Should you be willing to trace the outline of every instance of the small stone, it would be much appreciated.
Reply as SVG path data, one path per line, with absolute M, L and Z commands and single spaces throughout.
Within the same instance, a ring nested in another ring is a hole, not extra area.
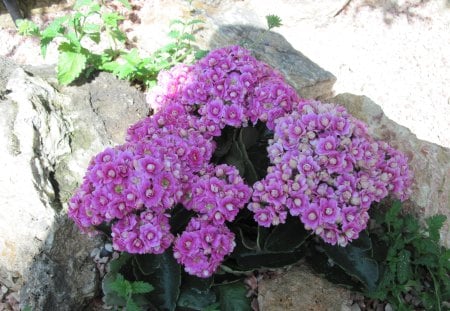
M 8 292 L 8 288 L 6 286 L 2 285 L 1 288 L 1 292 L 2 294 L 6 294 Z
M 90 256 L 91 258 L 95 258 L 100 252 L 100 249 L 99 248 L 95 248 L 91 251 Z
M 111 253 L 113 252 L 113 248 L 111 243 L 106 243 L 104 247 L 107 251 Z
M 388 303 L 387 303 L 384 309 L 384 311 L 393 311 L 393 307 Z

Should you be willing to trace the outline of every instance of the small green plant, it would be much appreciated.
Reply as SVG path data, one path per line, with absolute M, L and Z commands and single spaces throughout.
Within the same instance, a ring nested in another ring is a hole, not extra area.
M 78 0 L 73 7 L 74 13 L 57 18 L 41 31 L 37 25 L 29 20 L 22 20 L 18 21 L 18 30 L 20 34 L 36 36 L 40 39 L 41 53 L 45 58 L 48 45 L 55 39 L 61 40 L 58 47 L 59 55 L 57 69 L 57 76 L 59 83 L 65 85 L 71 83 L 83 73 L 88 76 L 95 70 L 101 67 L 104 62 L 114 59 L 119 53 L 119 45 L 126 41 L 126 36 L 119 28 L 119 22 L 125 18 L 102 3 L 92 0 Z M 109 48 L 100 53 L 97 53 L 87 47 L 89 42 L 99 45 L 102 34 L 105 34 L 110 45 Z M 121 0 L 125 7 L 131 8 L 127 0 Z
M 421 227 L 417 219 L 411 215 L 400 215 L 401 207 L 400 202 L 395 202 L 390 210 L 384 215 L 378 215 L 378 221 L 382 224 L 376 235 L 378 254 L 380 255 L 382 271 L 376 290 L 368 293 L 371 297 L 388 301 L 398 310 L 412 310 L 418 308 L 413 302 L 405 300 L 405 294 L 415 297 L 416 303 L 420 302 L 420 307 L 429 310 L 443 310 L 444 302 L 450 300 L 450 251 L 439 244 L 440 237 L 439 232 L 445 221 L 446 217 L 442 215 L 436 215 L 426 219 L 426 227 Z
M 138 305 L 133 299 L 133 295 L 140 294 L 145 294 L 151 292 L 154 288 L 149 284 L 142 281 L 136 281 L 132 282 L 125 279 L 122 274 L 117 274 L 116 278 L 110 285 L 111 290 L 116 292 L 118 296 L 125 300 L 125 307 L 127 311 L 137 311 L 142 309 Z
M 169 34 L 174 41 L 160 49 L 148 57 L 141 57 L 137 49 L 127 50 L 123 48 L 127 38 L 125 33 L 120 30 L 119 25 L 125 17 L 116 12 L 111 8 L 107 6 L 107 2 L 92 0 L 78 0 L 73 7 L 74 13 L 56 19 L 41 31 L 36 24 L 29 20 L 18 20 L 18 30 L 21 35 L 34 36 L 40 38 L 41 52 L 45 58 L 48 45 L 54 40 L 58 40 L 59 44 L 58 49 L 59 53 L 57 69 L 57 77 L 60 84 L 65 85 L 70 84 L 82 74 L 88 77 L 96 70 L 112 72 L 121 79 L 126 79 L 150 87 L 155 84 L 158 73 L 162 70 L 168 69 L 178 63 L 200 58 L 207 52 L 195 48 L 192 44 L 195 40 L 194 32 L 197 26 L 203 22 L 197 18 L 186 22 L 181 20 L 174 20 L 171 25 L 172 29 Z M 109 47 L 98 52 L 101 40 L 107 40 Z M 126 8 L 131 9 L 130 3 L 126 0 L 119 0 Z
M 148 57 L 141 57 L 137 49 L 133 49 L 130 51 L 122 51 L 117 59 L 107 62 L 102 65 L 101 69 L 107 71 L 112 72 L 117 75 L 120 79 L 125 79 L 136 82 L 142 82 L 148 88 L 155 86 L 158 73 L 162 70 L 168 69 L 181 62 L 191 62 L 204 56 L 208 52 L 196 48 L 191 44 L 196 40 L 194 35 L 195 27 L 204 22 L 198 19 L 187 21 L 177 20 L 172 21 L 170 27 L 172 28 L 168 35 L 174 41 L 159 49 Z
M 267 29 L 259 34 L 259 36 L 254 40 L 252 44 L 250 44 L 242 43 L 244 47 L 248 48 L 249 49 L 253 49 L 264 40 L 265 37 L 267 36 L 268 32 L 275 28 L 283 26 L 282 25 L 282 21 L 280 17 L 276 15 L 267 15 L 266 17 L 265 15 L 266 21 Z

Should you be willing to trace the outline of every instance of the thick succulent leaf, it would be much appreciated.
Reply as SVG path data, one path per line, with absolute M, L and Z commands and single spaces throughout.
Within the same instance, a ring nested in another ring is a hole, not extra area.
M 260 252 L 252 252 L 242 253 L 235 255 L 235 259 L 240 269 L 245 271 L 263 268 L 278 268 L 294 264 L 304 257 L 305 254 L 304 251 L 286 252 L 272 252 L 262 251 Z
M 195 310 L 203 310 L 212 304 L 216 302 L 216 294 L 211 288 L 213 282 L 213 278 L 209 278 L 205 279 L 192 276 L 185 274 L 183 277 L 183 283 L 178 301 L 178 307 L 182 307 L 189 308 Z
M 225 158 L 224 163 L 235 167 L 239 172 L 240 176 L 244 176 L 245 172 L 245 164 L 241 150 L 237 141 L 233 141 L 229 153 L 227 154 Z
M 276 226 L 267 238 L 264 248 L 269 251 L 282 252 L 288 252 L 293 251 L 297 248 L 303 244 L 310 235 L 310 233 L 304 229 L 303 225 L 300 221 L 298 217 L 288 217 L 286 223 Z
M 324 277 L 331 282 L 338 285 L 357 291 L 361 291 L 363 287 L 360 282 L 353 278 L 345 272 L 342 268 L 337 265 L 331 260 L 322 252 L 317 251 L 315 248 L 311 248 L 309 254 L 306 258 L 307 262 L 311 268 L 313 268 L 315 272 Z
M 376 289 L 377 283 L 379 276 L 378 263 L 372 258 L 370 253 L 367 249 L 366 240 L 360 244 L 362 244 L 363 248 L 350 244 L 345 247 L 335 246 L 324 244 L 323 247 L 327 255 L 348 274 L 353 276 L 362 282 L 369 291 L 372 291 Z
M 220 299 L 220 309 L 223 311 L 235 311 L 237 310 L 242 311 L 252 311 L 250 304 L 250 299 L 246 297 L 247 291 L 246 286 L 241 282 L 232 283 L 218 286 L 218 290 Z
M 138 268 L 139 272 L 143 274 L 144 275 L 149 275 L 155 272 L 160 266 L 160 260 L 158 256 L 159 255 L 149 254 L 145 254 L 141 255 L 135 255 L 133 258 L 133 265 L 134 265 Z
M 180 266 L 173 257 L 172 251 L 168 250 L 160 255 L 156 255 L 159 261 L 159 268 L 151 275 L 151 279 L 147 281 L 154 286 L 154 290 L 149 295 L 150 301 L 161 310 L 168 310 L 170 311 L 175 310 L 180 291 L 181 277 L 181 271 Z

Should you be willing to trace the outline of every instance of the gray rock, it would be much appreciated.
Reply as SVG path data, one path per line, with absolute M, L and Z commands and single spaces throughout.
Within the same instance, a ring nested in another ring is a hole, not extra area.
M 99 292 L 99 275 L 92 260 L 89 255 L 91 250 L 101 243 L 100 237 L 88 238 L 80 232 L 73 222 L 64 215 L 60 215 L 55 220 L 52 231 L 40 253 L 34 257 L 30 269 L 25 275 L 25 282 L 20 291 L 20 301 L 22 306 L 29 306 L 34 310 L 59 310 L 63 311 L 82 310 L 87 304 Z
M 219 25 L 210 39 L 209 44 L 211 48 L 223 47 L 223 46 L 239 44 L 253 51 L 254 55 L 259 59 L 267 63 L 282 73 L 287 80 L 298 92 L 301 97 L 318 99 L 327 98 L 332 95 L 332 88 L 336 78 L 329 72 L 320 67 L 304 55 L 292 47 L 283 36 L 274 32 L 265 32 L 265 30 L 249 26 L 240 25 L 236 26 L 232 25 Z
M 51 85 L 55 77 L 48 79 L 41 78 L 51 72 L 52 68 L 25 70 L 0 57 L 0 64 L 6 64 L 0 76 L 0 143 L 6 148 L 0 148 L 1 167 L 0 188 L 0 227 L 2 231 L 0 239 L 0 283 L 13 291 L 21 290 L 21 306 L 29 305 L 34 310 L 78 310 L 97 294 L 99 283 L 95 270 L 95 264 L 89 256 L 90 252 L 100 241 L 81 234 L 65 214 L 66 202 L 81 182 L 90 158 L 106 147 L 123 142 L 126 128 L 147 114 L 148 109 L 142 94 L 136 89 L 108 74 L 101 74 L 93 80 L 80 86 L 73 86 L 57 89 Z
M 352 304 L 350 296 L 350 291 L 333 284 L 314 274 L 308 267 L 303 265 L 293 267 L 288 271 L 274 278 L 263 278 L 258 284 L 258 300 L 260 311 L 285 311 L 304 310 L 315 311 L 348 310 Z
M 414 174 L 413 192 L 411 198 L 403 206 L 406 211 L 412 212 L 422 219 L 437 214 L 442 214 L 447 216 L 447 220 L 441 231 L 441 241 L 448 247 L 450 247 L 450 149 L 426 141 L 420 140 L 407 128 L 396 123 L 385 116 L 382 109 L 368 97 L 349 94 L 340 94 L 328 101 L 340 104 L 346 107 L 349 112 L 357 118 L 365 122 L 374 138 L 383 140 L 388 142 L 393 146 L 404 152 L 409 158 L 410 167 Z

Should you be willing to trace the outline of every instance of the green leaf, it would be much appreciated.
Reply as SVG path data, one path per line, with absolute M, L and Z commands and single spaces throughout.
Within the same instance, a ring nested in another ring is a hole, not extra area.
M 399 283 L 402 284 L 406 283 L 412 277 L 411 264 L 411 259 L 410 261 L 411 253 L 407 250 L 403 250 L 398 254 L 397 269 L 397 278 Z
M 20 35 L 29 36 L 39 36 L 40 33 L 39 28 L 33 21 L 26 19 L 19 19 L 15 21 L 17 22 L 18 32 Z
M 195 59 L 198 60 L 202 59 L 205 56 L 210 52 L 208 50 L 204 50 L 200 49 L 201 50 L 197 50 L 194 54 Z
M 189 33 L 183 33 L 180 37 L 181 40 L 194 41 L 196 40 L 194 35 L 193 35 Z
M 151 282 L 154 287 L 154 289 L 149 295 L 150 300 L 162 310 L 175 310 L 176 305 L 180 291 L 181 277 L 181 271 L 180 266 L 173 257 L 172 251 L 168 250 L 162 254 L 157 256 L 160 263 L 159 267 L 152 275 Z
M 397 200 L 393 202 L 392 206 L 387 212 L 385 216 L 385 221 L 389 224 L 395 223 L 398 220 L 401 209 L 401 202 Z
M 271 233 L 267 238 L 264 249 L 271 251 L 286 252 L 293 251 L 304 243 L 310 235 L 310 233 L 304 229 L 303 225 L 300 221 L 298 217 L 288 217 L 285 224 L 281 224 L 275 227 Z
M 118 0 L 123 6 L 129 10 L 133 9 L 132 8 L 128 0 Z
M 153 286 L 146 282 L 140 281 L 136 281 L 131 283 L 131 289 L 133 294 L 143 294 L 151 292 L 154 289 Z
M 160 266 L 160 260 L 158 256 L 153 254 L 143 254 L 141 255 L 135 255 L 133 258 L 133 265 L 136 265 L 141 273 L 144 275 L 149 275 L 155 272 Z
M 106 12 L 101 15 L 102 19 L 105 24 L 106 25 L 112 28 L 116 28 L 118 27 L 118 23 L 119 21 L 124 19 L 124 17 L 114 12 Z
M 114 273 L 118 273 L 121 268 L 132 258 L 131 255 L 125 252 L 122 252 L 118 258 L 110 261 L 108 265 L 109 267 L 109 272 Z
M 171 19 L 169 26 L 176 25 L 176 24 L 185 25 L 185 24 L 182 20 L 178 19 L 173 19 L 172 21 Z
M 114 291 L 121 297 L 126 299 L 128 297 L 129 293 L 129 285 L 128 283 L 121 274 L 117 274 L 116 278 L 115 279 L 110 285 L 110 289 Z
M 235 310 L 244 311 L 252 311 L 250 304 L 250 299 L 246 297 L 247 291 L 245 285 L 241 282 L 232 283 L 218 286 L 220 301 L 221 311 L 237 311 Z
M 266 16 L 267 26 L 269 30 L 270 30 L 274 28 L 282 26 L 282 21 L 280 17 L 275 15 L 268 15 Z
M 199 19 L 193 19 L 195 20 L 190 20 L 189 23 L 188 21 L 186 25 L 192 25 L 204 23 L 204 21 Z
M 178 39 L 181 35 L 179 31 L 175 30 L 171 30 L 168 34 L 169 37 L 174 39 Z
M 347 245 L 346 247 L 332 246 L 328 244 L 324 244 L 323 247 L 326 253 L 330 258 L 350 275 L 354 276 L 364 284 L 370 292 L 376 289 L 376 285 L 379 277 L 378 264 L 371 256 L 370 251 L 367 250 L 366 247 L 360 248 L 351 244 Z
M 177 304 L 179 307 L 183 307 L 195 310 L 203 310 L 212 304 L 216 302 L 216 295 L 213 291 L 209 289 L 205 291 L 201 291 L 197 289 L 193 288 L 186 288 L 181 291 Z
M 126 299 L 119 295 L 117 291 L 116 292 L 117 286 L 118 285 L 112 285 L 116 283 L 115 282 L 117 275 L 116 273 L 107 273 L 102 280 L 102 291 L 104 295 L 104 300 L 107 305 L 112 306 L 125 306 L 126 304 Z
M 245 172 L 245 163 L 243 157 L 243 155 L 239 147 L 239 145 L 237 141 L 233 141 L 230 150 L 228 154 L 225 158 L 224 163 L 235 167 L 238 169 L 240 176 L 244 176 Z
M 62 25 L 68 20 L 69 16 L 64 16 L 56 19 L 44 29 L 41 33 L 41 43 L 40 41 L 41 49 L 41 53 L 45 59 L 48 44 L 52 41 L 55 37 L 64 35 L 65 29 L 66 28 Z
M 126 311 L 140 311 L 141 309 L 132 298 L 129 298 L 126 303 Z
M 426 221 L 428 228 L 429 236 L 432 240 L 437 242 L 440 240 L 440 236 L 439 231 L 442 227 L 446 219 L 446 215 L 435 215 L 426 219 Z
M 81 73 L 85 69 L 86 65 L 86 56 L 78 51 L 76 49 L 74 46 L 68 43 L 62 43 L 59 47 L 60 54 L 59 54 L 57 70 L 57 75 L 59 83 L 63 85 L 66 85 L 74 81 Z

